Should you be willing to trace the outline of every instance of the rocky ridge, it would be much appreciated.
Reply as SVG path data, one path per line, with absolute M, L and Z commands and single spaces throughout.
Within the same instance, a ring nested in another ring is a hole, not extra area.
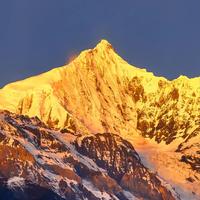
M 38 199 L 48 197 L 53 200 L 60 199 L 74 200 L 79 199 L 101 200 L 105 199 L 114 200 L 125 200 L 141 198 L 152 200 L 172 200 L 179 199 L 175 191 L 166 187 L 155 174 L 151 173 L 142 163 L 138 155 L 130 143 L 124 140 L 120 137 L 109 133 L 99 134 L 82 138 L 67 133 L 63 133 L 56 131 L 50 129 L 36 117 L 32 118 L 25 116 L 13 114 L 7 111 L 0 111 L 0 194 L 3 190 L 7 194 L 12 195 L 10 199 L 30 199 L 26 191 L 32 192 L 36 190 L 43 191 L 34 198 Z M 12 190 L 12 194 L 7 192 Z

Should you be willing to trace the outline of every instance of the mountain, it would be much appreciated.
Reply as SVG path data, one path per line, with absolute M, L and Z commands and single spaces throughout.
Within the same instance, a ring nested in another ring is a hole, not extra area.
M 16 113 L 31 116 L 37 116 L 43 121 L 53 128 L 62 128 L 83 130 L 83 127 L 90 132 L 108 132 L 128 134 L 134 134 L 139 130 L 143 136 L 154 137 L 157 142 L 165 141 L 167 144 L 179 137 L 185 138 L 193 132 L 199 124 L 200 96 L 200 78 L 189 79 L 186 77 L 182 76 L 175 80 L 169 81 L 162 77 L 157 77 L 143 69 L 140 69 L 130 65 L 116 54 L 112 46 L 107 41 L 103 40 L 95 48 L 84 51 L 69 64 L 52 70 L 43 74 L 10 84 L 0 90 L 0 108 Z
M 0 91 L 0 102 L 1 108 L 20 114 L 26 114 L 30 116 L 37 116 L 43 121 L 55 128 L 67 128 L 71 129 L 73 127 L 77 128 L 82 125 L 90 132 L 117 132 L 123 129 L 127 132 L 136 128 L 136 111 L 131 109 L 135 107 L 131 97 L 126 95 L 124 84 L 128 83 L 127 77 L 139 69 L 134 69 L 129 65 L 115 53 L 112 47 L 108 42 L 103 40 L 93 49 L 84 51 L 73 61 L 68 65 L 58 68 L 44 74 L 8 85 Z M 126 105 L 126 118 L 130 119 L 129 126 L 123 124 L 124 118 L 122 105 Z M 109 125 L 115 120 L 117 122 L 114 127 Z
M 170 81 L 163 77 L 157 77 L 152 73 L 129 64 L 118 55 L 110 43 L 103 39 L 95 48 L 83 51 L 72 61 L 68 64 L 37 76 L 13 83 L 6 86 L 0 90 L 0 109 L 5 110 L 21 115 L 26 115 L 31 118 L 37 116 L 49 129 L 65 133 L 72 134 L 76 137 L 88 137 L 92 135 L 97 138 L 97 133 L 111 133 L 120 137 L 126 140 L 135 147 L 141 158 L 143 163 L 173 186 L 180 194 L 182 199 L 200 199 L 200 191 L 199 187 L 200 181 L 200 142 L 199 138 L 200 122 L 200 78 L 189 78 L 182 76 L 174 80 Z M 84 151 L 99 163 L 94 154 L 90 154 L 84 147 Z M 79 150 L 83 149 L 75 145 Z
M 7 111 L 0 111 L 0 118 L 0 191 L 1 197 L 7 200 L 12 200 L 16 199 L 25 200 L 33 199 L 72 200 L 80 199 L 101 200 L 105 199 L 109 200 L 125 200 L 143 198 L 151 200 L 172 200 L 179 199 L 174 190 L 165 186 L 164 182 L 159 179 L 155 174 L 151 172 L 142 164 L 138 154 L 129 142 L 116 135 L 108 133 L 104 133 L 88 136 L 77 137 L 69 133 L 63 133 L 50 129 L 36 117 L 30 118 L 26 116 L 13 114 Z

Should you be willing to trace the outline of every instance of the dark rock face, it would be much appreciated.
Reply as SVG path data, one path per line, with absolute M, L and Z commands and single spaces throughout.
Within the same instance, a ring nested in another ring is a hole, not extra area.
M 188 137 L 186 137 L 185 141 L 181 143 L 178 147 L 176 151 L 182 153 L 181 162 L 184 162 L 190 165 L 192 169 L 199 173 L 200 173 L 200 145 L 199 134 L 200 128 L 199 128 L 195 130 L 193 134 Z
M 99 134 L 81 139 L 77 139 L 75 145 L 78 151 L 82 154 L 86 155 L 94 160 L 97 164 L 99 166 L 108 171 L 109 176 L 116 180 L 122 187 L 132 192 L 138 196 L 153 200 L 160 200 L 162 199 L 171 200 L 175 199 L 170 192 L 162 185 L 160 180 L 156 176 L 156 175 L 148 171 L 148 169 L 142 164 L 138 154 L 137 153 L 130 143 L 118 136 L 108 133 L 103 134 Z
M 198 171 L 196 172 L 200 173 L 200 154 L 199 157 L 190 155 L 184 155 L 181 157 L 181 161 L 186 163 L 190 165 L 192 169 Z
M 124 174 L 131 166 L 135 166 L 136 169 L 139 164 L 140 164 L 140 160 L 139 156 L 134 149 L 131 144 L 119 137 L 115 135 L 113 135 L 109 133 L 104 133 L 106 134 L 97 134 L 94 136 L 86 137 L 81 141 L 77 141 L 75 145 L 79 152 L 92 158 L 100 167 L 105 168 L 108 170 L 110 176 L 115 177 L 116 180 L 119 181 L 121 180 Z
M 171 192 L 163 186 L 158 178 L 144 167 L 137 153 L 129 142 L 125 141 L 119 136 L 107 133 L 90 136 L 80 137 L 75 136 L 68 133 L 60 132 L 49 129 L 37 118 L 29 118 L 25 116 L 16 115 L 5 111 L 0 113 L 0 181 L 0 194 L 1 200 L 60 200 L 82 200 L 86 199 L 93 200 L 130 200 L 127 196 L 127 190 L 132 196 L 153 200 L 173 200 L 178 199 L 173 196 Z M 74 140 L 68 140 L 71 136 Z
M 49 189 L 41 187 L 37 185 L 29 184 L 27 184 L 23 189 L 21 188 L 10 189 L 5 185 L 0 185 L 0 196 L 1 200 L 64 200 L 64 199 L 54 192 Z M 68 200 L 70 200 L 69 198 Z

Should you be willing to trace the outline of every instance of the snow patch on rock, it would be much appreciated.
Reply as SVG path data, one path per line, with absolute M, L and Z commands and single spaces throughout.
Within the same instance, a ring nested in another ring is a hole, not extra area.
M 15 177 L 17 176 L 13 177 L 9 179 L 8 178 L 7 185 L 10 189 L 20 188 L 23 188 L 25 186 L 25 182 L 24 178 L 20 177 Z

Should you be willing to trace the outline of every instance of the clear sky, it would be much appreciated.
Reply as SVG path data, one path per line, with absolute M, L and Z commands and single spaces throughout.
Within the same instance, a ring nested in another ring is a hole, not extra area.
M 177 78 L 181 73 L 190 77 L 200 76 L 200 0 L 92 0 L 0 0 L 0 88 L 7 83 L 28 77 L 48 70 L 61 65 L 73 54 L 78 54 L 81 50 L 95 46 L 96 43 L 103 38 L 107 39 L 114 46 L 118 53 L 130 63 L 140 67 L 144 67 L 158 75 L 164 76 L 170 79 Z

